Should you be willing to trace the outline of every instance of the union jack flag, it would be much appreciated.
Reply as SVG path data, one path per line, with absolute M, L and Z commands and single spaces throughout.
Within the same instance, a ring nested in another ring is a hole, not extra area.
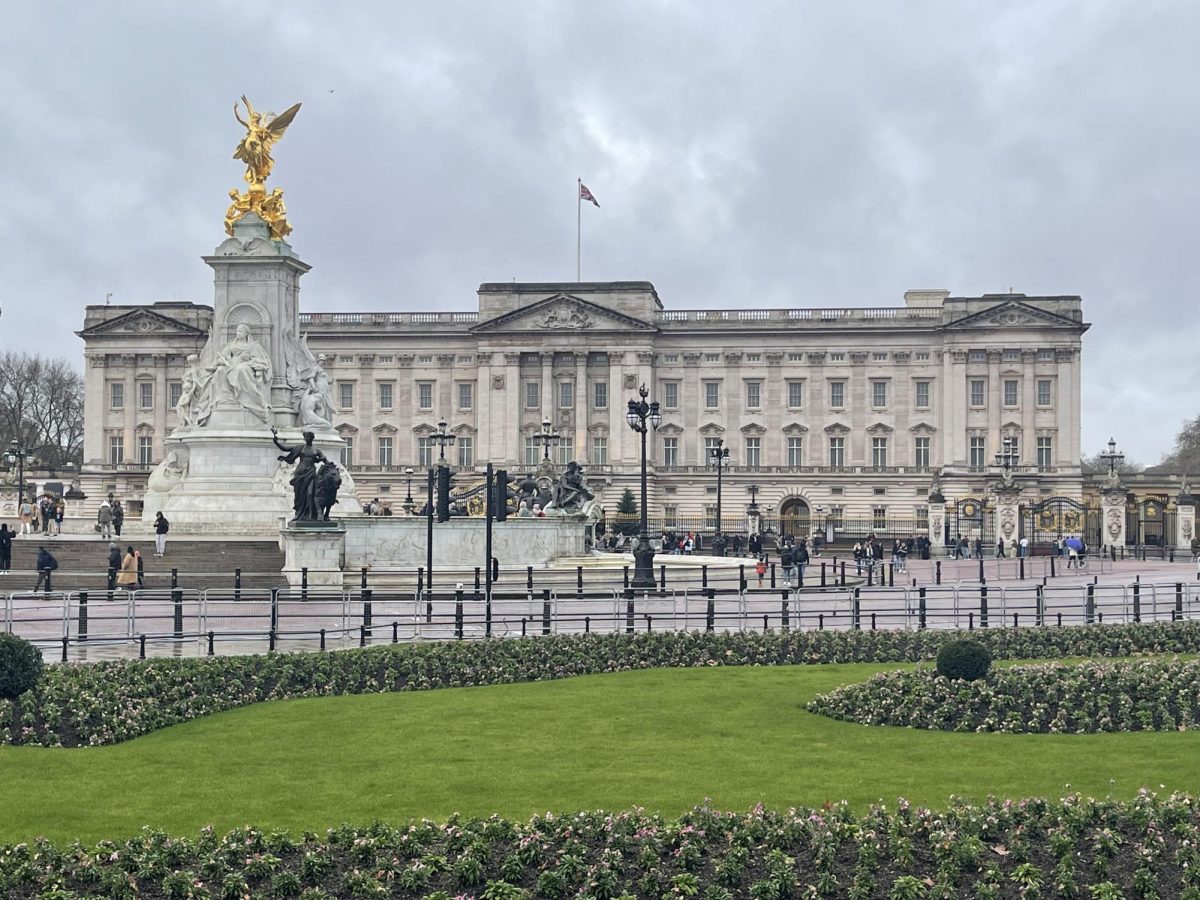
M 583 200 L 589 201 L 599 208 L 599 204 L 592 193 L 581 181 L 579 184 L 580 194 L 580 199 Z

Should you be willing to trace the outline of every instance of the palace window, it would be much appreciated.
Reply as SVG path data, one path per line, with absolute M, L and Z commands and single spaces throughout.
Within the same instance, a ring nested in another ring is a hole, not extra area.
M 574 395 L 574 383 L 569 381 L 562 381 L 558 383 L 558 405 L 560 409 L 569 409 L 573 407 Z
M 423 381 L 417 383 L 418 403 L 418 409 L 428 411 L 433 410 L 433 394 L 434 382 Z
M 679 405 L 679 382 L 673 381 L 663 382 L 664 401 L 663 406 L 667 409 L 677 409 Z
M 761 439 L 758 437 L 747 437 L 745 441 L 745 464 L 750 467 L 756 467 L 760 466 L 761 451 Z
M 597 381 L 593 383 L 593 406 L 596 410 L 608 408 L 608 381 Z
M 970 350 L 968 356 L 968 362 L 987 362 L 987 354 L 985 350 Z
M 608 460 L 607 453 L 607 437 L 603 436 L 593 436 L 591 439 L 591 463 L 594 465 L 607 465 Z
M 144 409 L 152 409 L 154 405 L 154 384 L 151 382 L 138 382 L 139 408 Z
M 844 400 L 845 382 L 839 381 L 832 381 L 828 383 L 829 395 L 829 406 L 832 408 L 844 408 Z
M 110 390 L 110 408 L 114 410 L 124 409 L 124 384 L 120 382 L 113 382 L 109 384 Z
M 1014 407 L 1018 405 L 1018 381 L 1014 379 L 1006 379 L 1003 383 L 1003 405 L 1007 407 Z
M 458 390 L 458 410 L 468 411 L 473 408 L 474 384 L 470 382 L 459 382 L 457 386 Z
M 969 443 L 969 466 L 973 468 L 980 468 L 984 467 L 986 463 L 985 456 L 985 438 L 981 436 L 971 436 Z
M 831 362 L 843 362 L 845 359 L 845 353 L 841 352 L 834 353 L 830 353 L 829 358 Z
M 914 358 L 918 361 L 930 361 L 930 353 L 926 351 L 919 351 L 914 354 Z
M 887 360 L 888 356 L 887 352 L 876 352 L 872 354 L 872 360 L 876 362 L 882 362 Z
M 663 507 L 664 528 L 669 529 L 674 529 L 677 527 L 678 507 L 673 504 L 664 504 Z
M 793 467 L 798 467 L 803 465 L 803 438 L 796 436 L 789 436 L 787 439 L 787 465 Z
M 745 383 L 746 393 L 746 406 L 750 409 L 758 409 L 761 405 L 761 382 L 755 381 L 749 381 Z
M 719 408 L 720 386 L 720 382 L 712 381 L 704 382 L 705 394 L 705 408 L 710 410 Z
M 339 406 L 343 409 L 351 409 L 353 406 L 354 390 L 354 382 L 338 382 L 339 394 Z
M 802 408 L 803 404 L 803 395 L 804 381 L 787 381 L 787 389 L 788 407 L 794 409 Z
M 340 461 L 343 467 L 350 467 L 353 463 L 354 440 L 353 437 L 343 437 L 345 444 L 340 451 Z
M 182 395 L 182 381 L 170 381 L 168 384 L 169 408 L 175 410 Z
M 430 467 L 433 463 L 433 449 L 435 442 L 431 437 L 419 437 L 417 440 L 417 462 L 419 467 Z
M 930 447 L 931 439 L 928 437 L 916 437 L 914 441 L 914 465 L 919 468 L 928 468 L 930 465 Z
M 926 381 L 917 381 L 915 384 L 915 399 L 914 404 L 916 408 L 923 409 L 930 407 L 930 382 Z
M 124 440 L 122 435 L 109 435 L 109 463 L 112 465 L 117 465 L 124 462 Z
M 878 531 L 886 530 L 887 526 L 887 506 L 874 506 L 872 509 L 872 528 Z
M 872 437 L 872 466 L 876 468 L 883 468 L 887 466 L 887 445 L 888 441 L 886 437 Z
M 458 459 L 458 466 L 468 468 L 474 466 L 473 443 L 473 437 L 469 436 L 459 436 L 456 442 Z
M 971 379 L 969 382 L 969 404 L 973 407 L 983 407 L 985 404 L 985 381 L 982 379 Z
M 391 410 L 393 406 L 394 385 L 391 383 L 381 383 L 378 385 L 379 395 L 379 408 L 383 410 Z
M 1036 443 L 1037 462 L 1038 468 L 1049 468 L 1053 466 L 1053 441 L 1052 437 L 1046 436 L 1039 436 Z
M 844 466 L 845 439 L 840 436 L 829 437 L 829 464 L 831 467 L 840 468 Z
M 153 438 L 150 436 L 138 436 L 138 463 L 142 466 L 149 466 L 153 464 Z
M 720 437 L 705 437 L 705 450 L 703 464 L 708 465 L 712 461 L 715 451 L 720 447 Z
M 678 438 L 674 436 L 663 436 L 663 467 L 674 467 L 678 466 Z
M 378 454 L 377 461 L 380 466 L 386 466 L 390 467 L 393 463 L 393 438 L 389 436 L 382 436 L 378 438 Z
M 538 465 L 541 459 L 540 450 L 538 445 L 534 438 L 527 436 L 524 440 L 524 464 L 528 467 L 534 467 Z
M 540 397 L 540 382 L 534 381 L 525 381 L 525 408 L 530 409 L 539 409 L 541 404 Z
M 887 391 L 888 383 L 885 381 L 874 381 L 872 384 L 872 406 L 876 408 L 887 407 Z
M 1052 387 L 1050 379 L 1039 379 L 1037 382 L 1037 405 L 1040 407 L 1049 407 L 1053 401 L 1051 395 Z

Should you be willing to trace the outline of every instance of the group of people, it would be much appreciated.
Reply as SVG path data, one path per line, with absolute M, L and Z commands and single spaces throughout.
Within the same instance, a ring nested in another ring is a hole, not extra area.
M 390 505 L 381 504 L 379 497 L 375 497 L 370 501 L 362 505 L 363 514 L 374 516 L 392 516 L 393 512 Z
M 863 568 L 870 570 L 875 566 L 883 564 L 887 551 L 883 542 L 872 532 L 866 539 L 855 543 L 852 552 L 857 575 L 861 575 Z M 911 536 L 905 539 L 893 538 L 890 554 L 895 573 L 906 571 L 907 560 L 910 553 L 915 553 L 921 558 L 928 558 L 929 542 L 922 536 Z
M 120 500 L 115 498 L 111 493 L 101 503 L 97 513 L 96 530 L 102 540 L 111 541 L 114 536 L 120 538 L 123 528 L 125 512 Z
M 19 534 L 34 534 L 39 533 L 45 536 L 54 537 L 61 534 L 62 524 L 65 513 L 65 504 L 61 497 L 57 498 L 49 494 L 44 494 L 40 498 L 22 499 L 19 510 Z

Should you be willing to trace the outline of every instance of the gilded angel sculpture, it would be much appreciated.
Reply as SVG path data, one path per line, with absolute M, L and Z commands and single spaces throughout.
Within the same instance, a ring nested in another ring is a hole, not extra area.
M 277 116 L 256 111 L 245 95 L 240 98 L 247 110 L 248 121 L 241 118 L 236 101 L 234 105 L 235 118 L 248 130 L 235 149 L 232 157 L 246 163 L 245 181 L 253 187 L 262 185 L 270 175 L 273 165 L 271 150 L 275 142 L 279 140 L 295 117 L 302 104 L 298 102 Z

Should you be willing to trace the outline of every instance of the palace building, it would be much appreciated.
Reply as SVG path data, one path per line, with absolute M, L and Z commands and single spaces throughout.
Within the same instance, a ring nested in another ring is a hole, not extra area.
M 688 309 L 665 306 L 650 282 L 482 284 L 473 312 L 301 312 L 300 325 L 333 381 L 336 432 L 346 441 L 342 460 L 354 477 L 360 502 L 377 497 L 397 513 L 440 452 L 434 434 L 443 421 L 458 440 L 444 451 L 459 484 L 474 483 L 488 461 L 513 473 L 533 470 L 543 458 L 543 422 L 562 438 L 550 453 L 557 464 L 576 459 L 611 515 L 624 488 L 638 490 L 641 439 L 626 423 L 627 404 L 645 384 L 663 417 L 649 441 L 649 510 L 655 527 L 698 529 L 715 525 L 718 479 L 707 458 L 716 445 L 730 449 L 721 494 L 723 530 L 744 530 L 752 501 L 769 524 L 796 532 L 811 527 L 905 533 L 926 527 L 931 479 L 936 470 L 948 506 L 971 497 L 985 502 L 1004 446 L 1024 505 L 1050 497 L 1083 500 L 1080 452 L 1081 339 L 1086 330 L 1080 297 L 1003 294 L 959 298 L 941 290 L 907 291 L 901 305 L 870 308 L 764 308 Z M 184 301 L 133 306 L 88 306 L 82 331 L 86 361 L 86 441 L 81 481 L 92 502 L 113 491 L 137 513 L 150 471 L 164 458 L 164 440 L 174 427 L 186 356 L 201 351 L 212 325 L 213 308 Z

